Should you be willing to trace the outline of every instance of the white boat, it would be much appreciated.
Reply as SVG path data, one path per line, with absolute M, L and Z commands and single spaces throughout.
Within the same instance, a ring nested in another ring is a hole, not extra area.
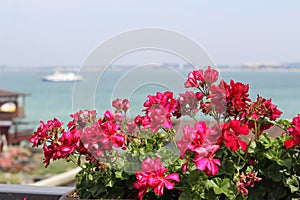
M 82 81 L 83 79 L 83 77 L 70 72 L 71 73 L 67 73 L 55 72 L 54 74 L 45 76 L 43 77 L 42 78 L 43 81 L 56 82 L 71 82 Z

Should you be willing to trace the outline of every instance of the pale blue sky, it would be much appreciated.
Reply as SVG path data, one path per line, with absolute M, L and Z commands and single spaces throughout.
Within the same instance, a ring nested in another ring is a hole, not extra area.
M 121 32 L 142 27 L 157 27 L 175 30 L 185 34 L 204 46 L 216 64 L 240 64 L 252 62 L 300 62 L 300 0 L 254 0 L 250 1 L 230 0 L 223 1 L 211 0 L 178 1 L 174 0 L 161 1 L 157 0 L 123 0 L 117 1 L 105 0 L 0 0 L 0 65 L 33 65 L 37 66 L 50 65 L 80 65 L 92 49 L 105 40 Z

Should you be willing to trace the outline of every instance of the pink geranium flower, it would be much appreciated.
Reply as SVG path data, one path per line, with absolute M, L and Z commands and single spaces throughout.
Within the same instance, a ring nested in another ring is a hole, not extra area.
M 186 88 L 192 87 L 196 87 L 196 88 L 205 84 L 207 84 L 209 88 L 213 83 L 217 81 L 219 75 L 218 71 L 215 70 L 214 71 L 209 65 L 207 70 L 197 70 L 193 71 L 188 74 L 188 78 L 184 85 L 185 85 Z
M 186 88 L 193 87 L 198 87 L 199 85 L 199 81 L 202 82 L 204 81 L 203 74 L 203 70 L 196 70 L 194 71 L 193 71 L 188 74 L 188 78 L 186 82 L 184 84 Z
M 148 94 L 148 99 L 146 100 L 144 104 L 145 108 L 143 111 L 145 111 L 146 115 L 152 107 L 156 107 L 159 106 L 163 107 L 163 108 L 166 113 L 166 115 L 169 119 L 172 115 L 171 114 L 176 110 L 177 102 L 175 98 L 173 97 L 173 93 L 168 91 L 167 91 L 163 93 L 159 92 L 157 92 L 155 96 L 149 95 Z
M 130 103 L 128 99 L 124 99 L 124 100 L 118 98 L 113 101 L 112 102 L 112 106 L 118 110 L 116 111 L 121 111 L 123 110 L 125 112 L 129 109 L 130 105 Z
M 198 112 L 199 108 L 199 103 L 200 101 L 204 96 L 205 95 L 201 92 L 193 93 L 195 92 L 189 91 L 184 92 L 186 93 L 180 94 L 180 96 L 177 100 L 177 106 L 175 111 L 174 114 L 177 118 L 181 117 L 182 115 L 186 115 L 193 116 Z
M 212 146 L 203 147 L 198 149 L 196 152 L 197 153 L 194 160 L 195 163 L 197 168 L 200 170 L 206 171 L 205 172 L 208 176 L 215 175 L 218 173 L 218 166 L 220 166 L 220 160 L 216 158 L 214 158 L 214 154 L 219 150 L 220 146 L 216 145 L 212 145 Z
M 142 163 L 142 171 L 137 171 L 136 173 L 136 177 L 137 179 L 134 184 L 134 187 L 139 190 L 138 197 L 141 200 L 146 193 L 148 189 L 148 188 L 152 188 L 154 192 L 160 196 L 164 194 L 164 190 L 165 186 L 168 190 L 173 190 L 175 183 L 172 181 L 180 182 L 179 174 L 175 173 L 167 174 L 165 173 L 169 170 L 163 166 L 160 158 L 158 157 L 154 159 L 149 158 L 145 159 Z
M 208 69 L 204 71 L 204 82 L 209 86 L 215 82 L 217 81 L 219 74 L 217 70 L 213 69 L 212 70 L 210 66 L 208 66 Z
M 164 128 L 170 129 L 172 128 L 172 124 L 168 117 L 166 112 L 163 106 L 152 106 L 149 110 L 147 116 L 149 117 L 150 121 L 150 123 L 144 128 L 151 128 L 152 132 L 156 132 L 162 127 L 166 127 Z

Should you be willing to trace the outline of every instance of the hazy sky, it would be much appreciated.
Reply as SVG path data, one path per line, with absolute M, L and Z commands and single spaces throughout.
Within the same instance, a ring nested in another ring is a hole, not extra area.
M 300 62 L 300 0 L 254 0 L 250 1 L 230 0 L 223 1 L 211 0 L 178 1 L 174 0 L 122 0 L 118 1 L 104 0 L 0 0 L 0 65 L 33 65 L 37 66 L 50 65 L 80 65 L 92 49 L 105 40 L 121 32 L 142 27 L 159 27 L 178 31 L 185 34 L 204 46 L 216 64 L 239 64 L 253 62 Z

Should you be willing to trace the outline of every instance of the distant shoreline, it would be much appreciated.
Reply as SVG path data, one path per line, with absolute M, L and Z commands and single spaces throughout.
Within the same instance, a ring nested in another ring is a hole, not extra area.
M 268 65 L 260 65 L 226 66 L 216 66 L 216 69 L 220 71 L 279 71 L 283 71 L 300 72 L 300 63 L 298 64 L 286 64 L 270 66 Z M 0 66 L 0 73 L 7 72 L 35 72 L 46 73 L 55 71 L 68 72 L 78 72 L 81 68 L 77 66 L 24 66 L 20 67 L 16 66 Z M 196 69 L 190 65 L 181 65 L 173 64 L 175 65 L 168 64 L 164 64 L 161 66 L 157 66 L 149 67 L 148 70 L 154 70 L 161 69 L 165 67 L 169 69 L 180 70 L 185 70 L 190 71 Z M 111 66 L 107 68 L 108 71 L 125 71 L 136 66 L 131 65 L 126 65 L 122 66 L 116 65 L 118 66 Z M 104 66 L 92 66 L 90 67 L 85 67 L 84 72 L 92 72 L 101 70 L 106 69 Z

